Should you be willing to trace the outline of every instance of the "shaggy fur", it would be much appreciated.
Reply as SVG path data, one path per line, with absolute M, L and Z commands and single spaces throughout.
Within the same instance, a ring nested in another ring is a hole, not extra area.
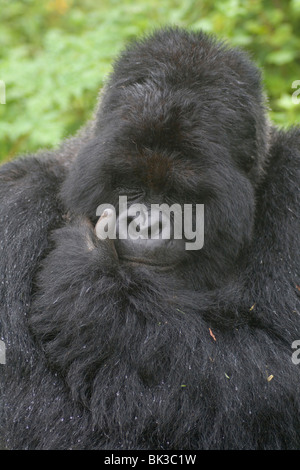
M 130 46 L 117 60 L 94 120 L 77 136 L 64 143 L 58 151 L 40 153 L 4 165 L 0 172 L 0 260 L 1 338 L 7 345 L 7 363 L 1 367 L 0 433 L 3 442 L 8 449 L 300 449 L 300 367 L 292 363 L 292 342 L 300 337 L 299 298 L 299 168 L 300 130 L 295 128 L 285 132 L 276 129 L 268 123 L 259 71 L 244 54 L 204 34 L 167 29 Z M 97 240 L 94 231 L 96 208 L 101 203 L 116 204 L 119 195 L 126 194 L 134 202 L 205 203 L 205 242 L 203 250 L 188 252 L 176 269 L 166 271 L 145 265 L 125 263 L 114 256 L 110 241 Z

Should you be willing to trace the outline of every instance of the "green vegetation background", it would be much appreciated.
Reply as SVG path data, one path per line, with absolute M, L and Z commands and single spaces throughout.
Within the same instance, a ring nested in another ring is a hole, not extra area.
M 204 29 L 248 50 L 258 65 L 263 67 L 265 85 L 270 101 L 270 117 L 280 126 L 300 123 L 300 104 L 292 103 L 292 82 L 300 79 L 300 0 L 217 0 L 213 2 L 205 0 L 47 0 L 40 2 L 33 0 L 0 0 L 0 79 L 6 83 L 6 104 L 0 104 L 0 161 L 8 160 L 19 154 L 35 150 L 41 147 L 54 147 L 65 137 L 75 132 L 92 115 L 98 93 L 112 67 L 112 62 L 122 47 L 129 41 L 162 25 L 173 24 L 193 29 Z

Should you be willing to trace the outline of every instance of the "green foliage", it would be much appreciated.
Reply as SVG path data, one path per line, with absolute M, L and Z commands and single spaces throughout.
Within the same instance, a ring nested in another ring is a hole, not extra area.
M 278 125 L 298 124 L 300 115 L 300 105 L 292 102 L 292 83 L 300 78 L 300 0 L 217 0 L 213 2 L 206 0 L 103 0 L 99 3 L 92 0 L 48 0 L 41 2 L 30 0 L 0 0 L 1 16 L 0 43 L 0 79 L 6 83 L 6 104 L 0 104 L 0 160 L 11 158 L 17 154 L 55 145 L 63 138 L 75 132 L 92 114 L 98 92 L 111 69 L 112 62 L 125 43 L 164 24 L 172 24 L 216 33 L 220 38 L 228 38 L 230 42 L 247 49 L 258 64 L 263 67 L 265 84 L 270 101 L 270 116 Z

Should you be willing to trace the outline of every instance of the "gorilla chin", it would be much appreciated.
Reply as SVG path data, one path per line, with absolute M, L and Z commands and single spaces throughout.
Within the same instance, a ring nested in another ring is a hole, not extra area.
M 277 129 L 268 119 L 260 71 L 245 53 L 202 32 L 192 32 L 168 27 L 128 46 L 116 61 L 92 121 L 58 148 L 4 164 L 0 170 L 0 295 L 1 301 L 0 338 L 6 345 L 6 363 L 0 374 L 0 441 L 8 449 L 140 449 L 144 450 L 251 449 L 300 449 L 300 370 L 291 361 L 293 341 L 300 338 L 299 303 L 299 230 L 300 130 L 296 127 L 285 131 Z M 152 218 L 152 207 L 166 209 L 168 226 L 162 214 Z M 125 196 L 129 207 L 127 212 L 119 201 Z

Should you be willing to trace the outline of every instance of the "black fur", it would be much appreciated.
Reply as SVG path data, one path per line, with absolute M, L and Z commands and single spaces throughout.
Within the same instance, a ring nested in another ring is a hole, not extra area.
M 300 337 L 299 300 L 299 165 L 300 131 L 296 128 L 283 133 L 268 123 L 259 71 L 243 53 L 204 35 L 169 28 L 131 46 L 117 60 L 94 120 L 78 135 L 66 142 L 59 150 L 17 160 L 4 165 L 0 172 L 0 257 L 1 338 L 7 347 L 7 363 L 0 366 L 0 426 L 2 442 L 9 449 L 300 449 L 300 367 L 292 362 L 292 342 Z M 134 201 L 151 203 L 158 197 L 160 202 L 205 203 L 205 246 L 200 252 L 189 252 L 176 270 L 166 271 L 120 263 L 114 255 L 110 242 L 96 239 L 93 228 L 97 206 L 102 203 L 116 204 L 119 194 L 129 194 Z

